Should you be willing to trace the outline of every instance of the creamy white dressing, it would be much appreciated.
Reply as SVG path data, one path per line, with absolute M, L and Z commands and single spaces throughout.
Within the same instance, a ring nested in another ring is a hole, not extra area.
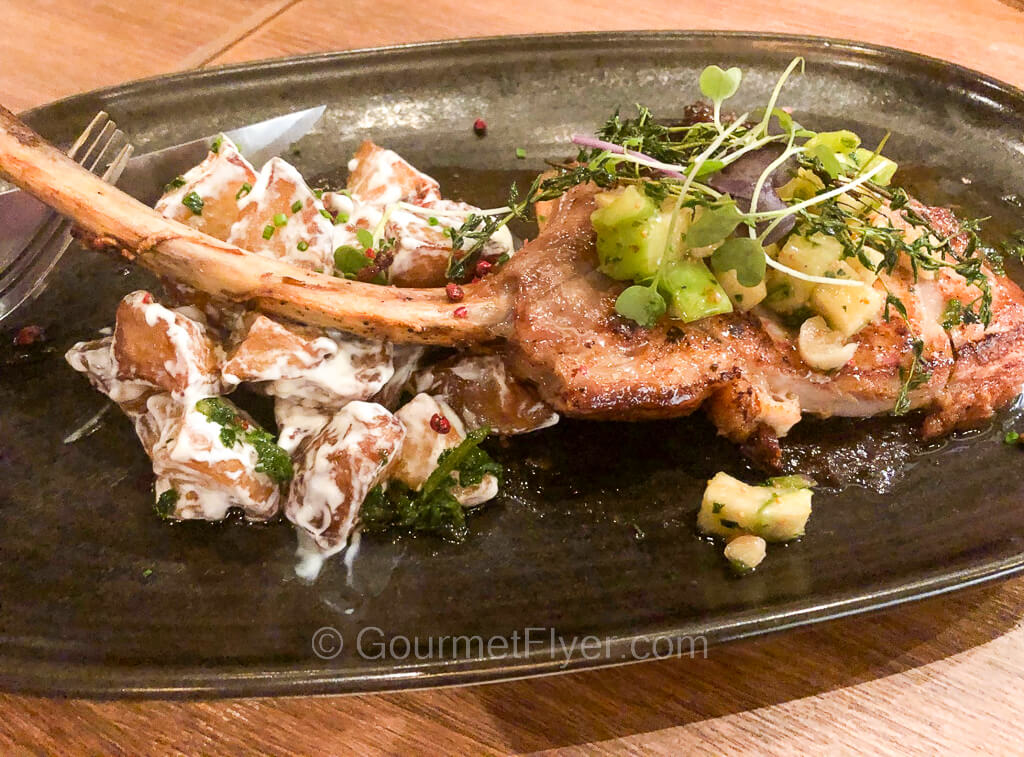
M 330 411 L 325 411 L 296 402 L 279 398 L 274 401 L 275 420 L 278 428 L 278 445 L 291 456 L 305 439 L 319 433 L 324 427 L 334 414 Z
M 194 308 L 183 308 L 173 311 L 154 301 L 146 303 L 144 299 L 151 295 L 142 291 L 129 294 L 125 299 L 134 307 L 142 310 L 146 324 L 152 328 L 163 323 L 168 338 L 174 349 L 174 357 L 166 361 L 163 366 L 167 374 L 183 382 L 183 388 L 173 393 L 184 400 L 193 397 L 199 398 L 219 395 L 222 389 L 219 375 L 206 373 L 196 354 L 198 340 L 206 336 L 205 319 L 201 312 Z M 195 311 L 199 318 L 191 319 L 183 313 Z M 217 345 L 216 349 L 223 356 L 223 350 Z M 190 324 L 195 331 L 189 329 Z
M 137 401 L 146 395 L 161 390 L 148 382 L 133 379 L 129 380 L 117 379 L 119 368 L 113 350 L 113 336 L 107 336 L 100 340 L 76 343 L 65 355 L 65 359 L 75 371 L 85 374 L 94 388 L 122 407 L 131 418 L 132 413 L 123 405 Z
M 270 258 L 281 259 L 308 269 L 331 270 L 333 263 L 333 244 L 334 228 L 332 222 L 319 212 L 325 207 L 314 195 L 297 169 L 276 156 L 264 165 L 252 189 L 240 202 L 240 216 L 231 229 L 227 242 L 247 247 L 250 251 Z M 274 204 L 270 189 L 277 191 L 283 186 L 291 185 L 292 189 L 284 203 Z M 287 219 L 284 225 L 278 226 L 274 223 L 274 215 L 283 212 Z M 268 240 L 262 232 L 268 225 L 274 228 Z M 291 210 L 292 204 L 299 202 L 303 208 L 294 214 Z M 306 247 L 300 250 L 300 243 Z
M 218 153 L 210 153 L 206 159 L 183 174 L 184 185 L 173 189 L 162 197 L 155 206 L 155 210 L 165 216 L 177 219 L 189 219 L 194 213 L 181 202 L 189 192 L 196 192 L 202 199 L 236 195 L 243 184 L 249 181 L 257 172 L 239 152 L 230 138 L 223 137 Z
M 137 429 L 144 442 L 156 431 L 156 438 L 148 449 L 158 481 L 157 495 L 172 487 L 179 494 L 172 517 L 183 519 L 222 520 L 231 507 L 240 507 L 249 518 L 264 520 L 276 514 L 280 503 L 280 490 L 266 474 L 255 472 L 258 456 L 252 445 L 239 438 L 231 448 L 225 446 L 220 437 L 222 427 L 194 408 L 194 404 L 183 405 L 169 394 L 159 394 L 147 399 L 147 412 Z M 251 487 L 268 493 L 265 498 L 254 498 Z M 210 475 L 211 470 L 218 470 L 219 476 Z
M 292 482 L 285 510 L 288 519 L 311 536 L 319 551 L 325 556 L 340 552 L 347 542 L 363 501 L 371 489 L 379 482 L 401 450 L 404 433 L 402 426 L 386 408 L 374 403 L 356 401 L 349 403 L 331 419 L 315 438 L 310 439 L 296 463 L 296 475 Z M 391 430 L 388 439 L 378 433 L 383 427 Z M 388 462 L 382 464 L 381 454 Z M 368 454 L 367 449 L 373 450 L 375 454 Z
M 287 377 L 268 382 L 264 387 L 267 393 L 277 398 L 315 406 L 338 408 L 350 401 L 368 399 L 378 392 L 393 375 L 394 369 L 392 358 L 393 350 L 391 344 L 374 342 L 329 329 L 326 333 L 333 344 L 333 353 L 314 366 Z

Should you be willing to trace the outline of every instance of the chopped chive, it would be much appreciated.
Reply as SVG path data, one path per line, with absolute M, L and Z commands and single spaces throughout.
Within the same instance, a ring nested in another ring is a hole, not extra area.
M 349 214 L 343 212 L 339 212 L 334 221 L 335 224 L 343 224 L 348 222 L 349 218 Z
M 216 137 L 211 145 L 211 152 L 215 153 L 215 154 L 219 153 L 220 148 L 223 143 L 224 135 L 220 135 Z
M 291 205 L 291 211 L 293 214 L 299 212 L 303 207 L 303 201 L 297 200 Z
M 427 219 L 429 225 L 432 226 L 436 226 L 440 223 L 437 217 L 432 216 Z
M 326 209 L 322 209 L 319 211 L 321 215 L 329 220 L 333 221 L 334 219 L 330 212 Z
M 1019 443 L 1020 438 L 1020 434 L 1015 431 L 1008 431 L 1004 437 L 1004 443 L 1011 445 Z
M 203 199 L 194 191 L 187 193 L 182 200 L 182 204 L 191 210 L 196 215 L 201 215 L 204 205 Z
M 270 240 L 274 233 L 275 228 L 272 224 L 268 224 L 264 229 L 262 235 L 265 240 Z
M 321 199 L 323 195 L 324 191 L 324 190 L 320 189 L 316 189 L 312 191 L 314 195 L 317 199 Z
M 515 155 L 517 159 L 526 159 L 526 150 L 523 148 L 515 148 Z
M 250 193 L 252 189 L 252 185 L 248 182 L 244 182 L 236 194 L 234 199 L 238 200 Z
M 304 251 L 308 250 L 309 246 L 308 242 L 302 240 L 297 243 L 297 249 L 300 251 Z
M 276 213 L 273 218 L 273 224 L 278 227 L 286 225 L 288 220 L 286 214 L 282 213 Z
M 172 181 L 165 185 L 165 192 L 169 192 L 173 190 L 181 187 L 185 185 L 186 181 L 183 176 L 179 175 L 180 176 L 175 177 Z

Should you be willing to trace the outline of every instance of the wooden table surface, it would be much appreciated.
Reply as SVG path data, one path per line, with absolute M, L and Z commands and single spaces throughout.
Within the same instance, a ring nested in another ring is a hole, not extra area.
M 1014 733 L 1024 675 L 1024 580 L 1020 578 L 865 616 L 712 649 L 705 660 L 667 660 L 598 671 L 485 686 L 370 696 L 216 701 L 203 703 L 54 701 L 20 696 L 0 696 L 0 749 L 4 753 L 285 753 L 401 751 L 522 752 L 551 749 L 677 753 L 788 753 L 808 750 L 887 752 L 985 751 L 1024 754 L 1024 744 Z M 951 60 L 1024 87 L 1024 4 L 1011 0 L 804 1 L 784 4 L 774 0 L 663 0 L 630 4 L 576 0 L 491 3 L 453 0 L 247 0 L 82 3 L 76 0 L 0 0 L 0 102 L 17 111 L 69 94 L 135 78 L 202 66 L 291 54 L 454 37 L 560 31 L 647 28 L 758 30 L 818 34 L 897 46 Z

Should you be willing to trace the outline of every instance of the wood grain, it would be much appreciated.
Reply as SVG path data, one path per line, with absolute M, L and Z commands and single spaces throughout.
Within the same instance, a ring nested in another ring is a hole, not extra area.
M 701 29 L 766 31 L 830 36 L 899 47 L 960 63 L 1018 85 L 1024 85 L 1024 14 L 995 0 L 942 0 L 831 2 L 824 0 L 786 4 L 771 0 L 742 0 L 726 3 L 715 0 L 649 0 L 636 6 L 615 2 L 529 0 L 495 3 L 431 0 L 411 8 L 403 2 L 372 0 L 348 0 L 341 14 L 336 0 L 303 0 L 213 60 L 217 64 L 306 52 L 377 46 L 447 38 L 543 32 L 637 29 Z
M 203 64 L 297 0 L 182 0 L 175 2 L 75 2 L 71 0 L 0 0 L 0 102 L 14 112 L 77 92 Z
M 527 752 L 550 749 L 592 753 L 792 754 L 797 752 L 1022 753 L 1015 729 L 1024 663 L 1024 582 L 1021 578 L 871 615 L 711 649 L 706 660 L 669 660 L 571 675 L 477 687 L 371 696 L 217 701 L 204 703 L 55 701 L 10 695 L 0 696 L 0 753 L 179 754 L 439 752 Z M 186 67 L 298 53 L 464 36 L 553 31 L 647 28 L 742 29 L 821 34 L 898 46 L 960 63 L 1024 86 L 1024 13 L 996 0 L 837 3 L 811 0 L 788 6 L 764 0 L 646 2 L 642 6 L 574 0 L 493 4 L 424 0 L 414 5 L 394 0 L 333 0 L 82 3 L 75 0 L 0 0 L 0 103 L 27 108 L 75 91 Z

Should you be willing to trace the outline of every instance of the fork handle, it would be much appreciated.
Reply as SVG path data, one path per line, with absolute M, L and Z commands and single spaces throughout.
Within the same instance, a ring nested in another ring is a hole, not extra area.
M 293 265 L 247 252 L 164 216 L 82 168 L 0 105 L 0 175 L 75 222 L 89 246 L 116 252 L 163 276 L 168 276 L 207 293 L 310 324 L 337 328 L 356 334 L 402 342 L 461 346 L 503 338 L 511 318 L 511 294 L 498 282 L 466 286 L 466 300 L 456 304 L 449 301 L 443 289 L 398 288 L 368 284 L 309 271 Z

